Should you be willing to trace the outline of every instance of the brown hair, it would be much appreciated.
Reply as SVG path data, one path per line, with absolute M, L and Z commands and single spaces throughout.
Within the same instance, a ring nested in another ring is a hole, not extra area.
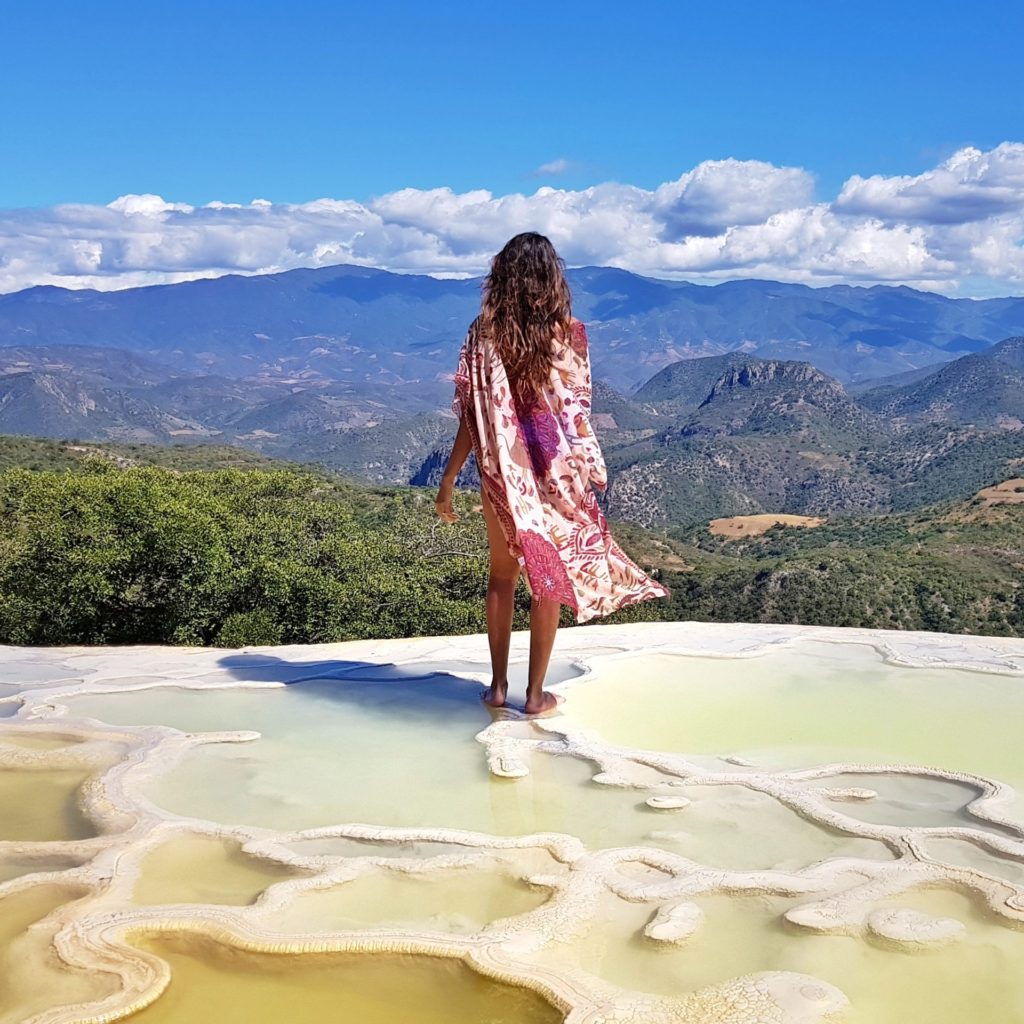
M 570 290 L 564 275 L 565 264 L 548 238 L 534 231 L 514 235 L 493 258 L 490 271 L 482 283 L 482 306 L 475 325 L 481 334 L 494 340 L 512 386 L 523 396 L 538 395 L 549 379 L 553 357 L 552 340 L 557 334 L 568 340 L 572 323 Z

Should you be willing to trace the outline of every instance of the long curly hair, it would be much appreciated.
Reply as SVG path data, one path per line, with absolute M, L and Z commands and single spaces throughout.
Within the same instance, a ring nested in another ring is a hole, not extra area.
M 572 320 L 570 290 L 564 274 L 565 264 L 547 237 L 535 232 L 525 232 L 512 237 L 492 259 L 490 271 L 483 281 L 481 311 L 476 322 L 477 330 L 495 343 L 513 388 L 521 397 L 537 396 L 549 381 L 553 357 L 553 341 L 554 337 L 569 338 Z

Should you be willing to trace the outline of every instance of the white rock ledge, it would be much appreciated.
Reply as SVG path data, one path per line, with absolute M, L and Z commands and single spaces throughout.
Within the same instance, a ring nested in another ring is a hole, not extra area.
M 681 810 L 690 801 L 665 792 L 666 785 L 739 786 L 773 798 L 823 829 L 879 841 L 893 852 L 892 860 L 829 859 L 791 871 L 724 871 L 649 846 L 590 850 L 575 836 L 552 833 L 507 837 L 449 829 L 386 828 L 353 823 L 293 832 L 221 824 L 164 813 L 144 795 L 142 783 L 173 768 L 185 751 L 205 743 L 251 743 L 259 734 L 246 732 L 188 734 L 169 727 L 118 727 L 70 717 L 63 699 L 79 694 L 117 693 L 150 688 L 277 687 L 285 683 L 257 679 L 261 664 L 289 662 L 297 679 L 310 678 L 325 661 L 357 660 L 402 666 L 429 660 L 471 662 L 487 673 L 486 636 L 462 636 L 239 650 L 157 647 L 0 649 L 0 682 L 8 684 L 0 708 L 0 766 L 26 771 L 76 767 L 96 772 L 83 791 L 83 811 L 96 826 L 96 837 L 56 842 L 0 842 L 0 856 L 16 856 L 40 867 L 0 885 L 0 896 L 47 883 L 88 890 L 89 896 L 53 910 L 55 954 L 70 967 L 117 976 L 118 992 L 94 1002 L 40 1013 L 30 1024 L 97 1024 L 121 1018 L 158 998 L 171 977 L 165 962 L 130 945 L 135 932 L 184 931 L 207 935 L 242 949 L 291 953 L 353 950 L 407 952 L 458 958 L 483 975 L 536 990 L 575 1024 L 622 1021 L 650 1024 L 816 1024 L 846 1006 L 846 996 L 822 980 L 787 972 L 755 973 L 673 999 L 625 991 L 583 970 L 551 966 L 542 951 L 600 926 L 600 899 L 608 894 L 652 908 L 645 934 L 657 943 L 699 942 L 703 914 L 694 897 L 716 893 L 770 893 L 798 900 L 784 917 L 801 928 L 876 937 L 909 948 L 953 941 L 964 932 L 960 922 L 890 905 L 905 893 L 923 887 L 952 887 L 976 897 L 1009 923 L 1024 925 L 1024 887 L 971 868 L 942 863 L 924 854 L 928 838 L 958 838 L 1005 857 L 1024 858 L 1024 829 L 1004 812 L 1013 791 L 1000 781 L 928 766 L 828 764 L 805 770 L 769 772 L 737 757 L 745 772 L 713 771 L 684 755 L 615 748 L 573 722 L 571 698 L 557 716 L 524 724 L 499 714 L 478 736 L 490 772 L 511 779 L 527 777 L 535 757 L 581 758 L 606 785 L 633 788 L 655 811 Z M 405 870 L 426 878 L 445 869 L 516 872 L 517 851 L 548 851 L 552 870 L 519 877 L 550 892 L 546 902 L 528 913 L 496 920 L 472 935 L 381 929 L 303 934 L 278 930 L 279 912 L 305 893 L 371 873 Z M 584 675 L 556 688 L 568 693 L 605 664 L 644 651 L 730 658 L 753 657 L 803 638 L 839 643 L 869 643 L 892 664 L 966 669 L 1024 679 L 1024 640 L 926 633 L 775 625 L 682 622 L 583 627 L 559 631 L 554 655 L 576 659 Z M 250 906 L 194 905 L 139 907 L 129 899 L 144 856 L 166 840 L 185 833 L 233 838 L 249 853 L 296 870 L 296 876 L 272 885 Z M 868 823 L 845 814 L 833 804 L 871 799 L 871 787 L 829 787 L 831 777 L 851 774 L 906 773 L 968 784 L 979 794 L 967 809 L 979 826 L 929 828 Z M 402 860 L 302 854 L 302 841 L 335 837 L 392 843 L 445 843 L 443 854 Z M 252 670 L 253 680 L 234 679 L 217 664 L 228 652 Z M 58 734 L 75 742 L 54 750 L 32 747 L 32 740 Z M 529 634 L 515 633 L 512 659 L 525 658 Z M 19 667 L 48 668 L 19 690 Z M 53 869 L 56 857 L 76 866 Z M 633 865 L 637 878 L 620 869 Z

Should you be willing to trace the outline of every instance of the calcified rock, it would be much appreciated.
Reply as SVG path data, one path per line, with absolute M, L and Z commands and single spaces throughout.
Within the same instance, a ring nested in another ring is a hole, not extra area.
M 78 792 L 81 809 L 95 826 L 95 836 L 54 841 L 0 841 L 0 862 L 17 865 L 0 885 L 0 896 L 54 883 L 80 898 L 51 911 L 40 934 L 52 934 L 51 960 L 116 982 L 116 990 L 74 1007 L 56 1007 L 33 1017 L 33 1024 L 111 1021 L 158 999 L 171 978 L 167 963 L 131 944 L 135 934 L 173 930 L 260 952 L 388 951 L 457 958 L 485 976 L 534 989 L 565 1014 L 570 1024 L 622 1021 L 653 1024 L 818 1024 L 847 1005 L 843 992 L 812 976 L 782 972 L 749 974 L 672 999 L 625 990 L 550 952 L 565 949 L 601 927 L 608 900 L 642 905 L 651 916 L 641 932 L 655 944 L 701 947 L 702 896 L 786 897 L 785 920 L 807 930 L 845 934 L 909 948 L 947 943 L 965 934 L 962 922 L 899 905 L 909 891 L 951 888 L 979 899 L 1005 923 L 1024 925 L 1024 885 L 967 864 L 941 860 L 942 840 L 961 842 L 1011 864 L 1024 860 L 1024 826 L 1009 813 L 1013 791 L 1002 781 L 934 766 L 830 764 L 796 770 L 769 771 L 738 755 L 724 758 L 618 748 L 572 719 L 572 690 L 604 665 L 642 648 L 718 657 L 753 657 L 801 637 L 872 644 L 891 664 L 967 667 L 977 672 L 1024 677 L 1024 644 L 1009 640 L 783 626 L 643 623 L 561 631 L 556 652 L 580 664 L 580 680 L 559 687 L 568 698 L 556 718 L 529 721 L 504 711 L 476 735 L 489 772 L 504 779 L 488 795 L 512 803 L 547 799 L 529 775 L 554 763 L 584 765 L 606 801 L 635 794 L 635 807 L 667 812 L 685 809 L 691 802 L 672 788 L 702 786 L 704 794 L 729 789 L 778 804 L 831 834 L 875 841 L 892 854 L 887 860 L 840 856 L 773 870 L 724 870 L 651 845 L 655 834 L 639 835 L 633 845 L 602 848 L 560 831 L 503 836 L 457 828 L 380 826 L 350 822 L 297 830 L 227 824 L 163 812 L 147 795 L 146 782 L 175 771 L 181 758 L 201 747 L 234 743 L 243 754 L 258 732 L 190 732 L 163 726 L 115 726 L 74 717 L 69 701 L 78 694 L 112 694 L 171 688 L 196 692 L 242 689 L 278 690 L 289 682 L 325 678 L 340 687 L 361 679 L 383 687 L 412 665 L 487 664 L 483 637 L 428 638 L 232 652 L 164 648 L 11 650 L 1 664 L 0 768 L 20 772 L 80 769 L 93 777 Z M 311 927 L 295 909 L 304 900 L 356 881 L 400 879 L 426 884 L 447 872 L 492 872 L 539 891 L 546 898 L 532 910 L 492 919 L 473 933 L 446 932 L 436 920 L 370 928 Z M 221 904 L 137 905 L 132 898 L 147 859 L 161 845 L 186 835 L 224 841 L 279 873 L 251 904 Z M 960 784 L 972 795 L 959 824 L 940 827 L 864 822 L 834 805 L 875 799 L 874 788 L 828 784 L 853 772 L 867 778 L 918 777 Z M 702 796 L 679 820 L 688 823 L 714 798 Z M 513 659 L 526 655 L 527 635 L 514 635 Z M 406 802 L 418 798 L 415 766 L 411 766 Z M 466 701 L 475 701 L 477 680 L 466 678 Z
M 659 810 L 672 810 L 681 809 L 688 806 L 691 802 L 688 798 L 682 797 L 652 796 L 645 801 L 649 807 Z
M 697 904 L 688 901 L 664 907 L 650 923 L 645 927 L 644 934 L 650 938 L 664 942 L 683 942 L 696 933 L 705 918 L 703 912 Z
M 876 936 L 902 944 L 930 944 L 943 943 L 963 937 L 966 927 L 959 921 L 948 918 L 936 918 L 909 908 L 896 907 L 877 910 L 868 915 L 866 921 L 867 928 Z
M 679 1004 L 676 1015 L 668 1018 L 681 1024 L 777 1024 L 815 1024 L 844 1009 L 848 1004 L 846 997 L 835 987 L 807 976 L 785 972 L 775 972 L 745 977 L 697 992 Z
M 877 798 L 877 792 L 867 788 L 848 787 L 844 788 L 824 788 L 819 790 L 823 797 L 833 802 L 858 802 L 867 801 Z

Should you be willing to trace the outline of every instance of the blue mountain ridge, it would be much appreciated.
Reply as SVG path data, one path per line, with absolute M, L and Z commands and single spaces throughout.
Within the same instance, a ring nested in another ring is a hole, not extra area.
M 0 346 L 77 345 L 117 348 L 154 358 L 180 371 L 283 380 L 321 379 L 360 383 L 429 385 L 450 377 L 461 340 L 479 306 L 481 278 L 449 280 L 346 265 L 250 276 L 228 275 L 212 279 L 103 292 L 40 286 L 0 296 Z M 627 395 L 676 360 L 739 351 L 764 358 L 805 360 L 847 385 L 910 371 L 981 350 L 1008 336 L 1024 334 L 1024 297 L 977 299 L 951 298 L 906 287 L 836 285 L 825 287 L 752 279 L 705 285 L 650 279 L 611 266 L 569 269 L 575 314 L 588 325 L 595 373 Z

